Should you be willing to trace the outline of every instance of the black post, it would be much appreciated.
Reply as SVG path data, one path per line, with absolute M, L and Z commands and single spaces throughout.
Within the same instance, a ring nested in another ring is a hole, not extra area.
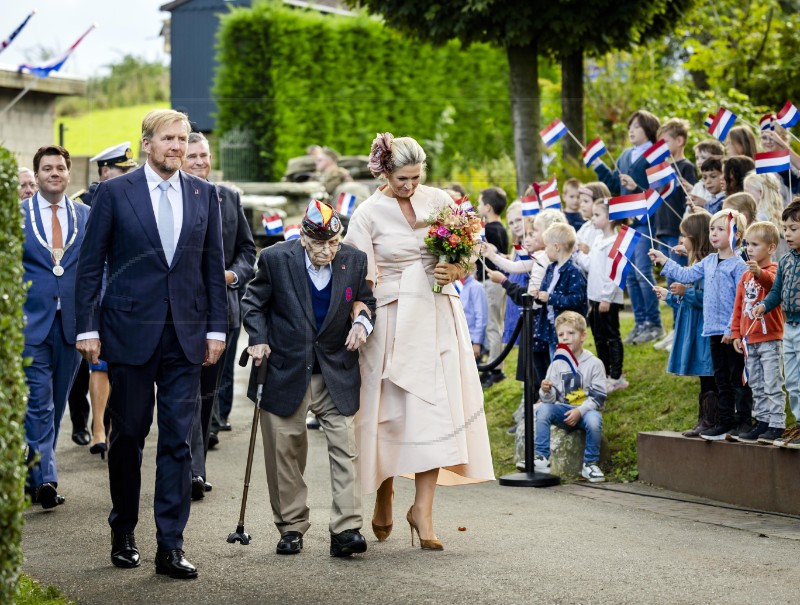
M 534 421 L 533 406 L 536 395 L 533 391 L 534 380 L 533 347 L 533 297 L 525 293 L 523 297 L 522 314 L 523 320 L 521 345 L 519 354 L 523 356 L 524 380 L 524 412 L 525 434 L 525 472 L 506 475 L 499 478 L 499 484 L 503 486 L 538 487 L 546 487 L 560 484 L 560 477 L 555 475 L 536 472 L 533 464 L 534 450 L 533 442 L 534 434 Z
M 59 126 L 59 146 L 64 147 L 64 136 L 66 128 L 64 123 L 60 121 Z

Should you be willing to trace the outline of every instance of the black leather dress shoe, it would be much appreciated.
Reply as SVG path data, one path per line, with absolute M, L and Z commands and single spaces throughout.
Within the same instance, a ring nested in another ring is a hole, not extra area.
M 44 483 L 37 488 L 36 493 L 36 499 L 43 509 L 50 509 L 62 504 L 65 502 L 65 497 L 57 493 L 56 485 L 52 483 Z
M 185 559 L 183 550 L 178 549 L 168 550 L 159 549 L 157 551 L 155 560 L 156 566 L 156 573 L 162 575 L 168 575 L 174 579 L 192 579 L 197 577 L 197 568 Z
M 125 534 L 117 534 L 112 531 L 112 541 L 111 560 L 114 565 L 120 568 L 133 568 L 140 566 L 140 556 L 133 533 Z
M 208 445 L 208 450 L 215 449 L 219 442 L 218 434 L 214 432 L 210 432 L 209 436 Z
M 231 431 L 232 429 L 231 425 L 227 418 L 223 419 L 221 419 L 219 425 L 218 430 L 221 431 Z
M 358 530 L 353 529 L 351 530 L 346 530 L 340 533 L 331 535 L 331 540 L 330 555 L 336 557 L 346 557 L 358 553 L 364 553 L 367 549 L 367 544 L 365 538 Z
M 213 488 L 212 484 L 207 481 L 206 480 L 204 485 L 205 487 L 205 492 L 211 492 Z
M 282 535 L 277 545 L 276 550 L 277 554 L 299 554 L 303 548 L 303 536 L 300 532 L 290 531 Z
M 72 436 L 72 441 L 78 445 L 84 446 L 88 445 L 91 441 L 91 436 L 87 429 L 83 428 L 84 429 L 78 429 L 73 431 Z
M 205 483 L 203 477 L 199 476 L 192 477 L 191 490 L 191 497 L 193 501 L 196 501 L 205 498 Z

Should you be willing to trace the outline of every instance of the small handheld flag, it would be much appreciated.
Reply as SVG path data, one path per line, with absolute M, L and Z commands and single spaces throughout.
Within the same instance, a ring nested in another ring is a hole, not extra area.
M 627 258 L 631 258 L 638 242 L 641 237 L 641 233 L 636 230 L 623 225 L 620 229 L 616 239 L 609 253 L 608 258 L 615 259 L 619 253 Z
M 706 129 L 708 130 L 711 126 L 713 122 L 715 116 L 712 114 L 708 114 L 704 120 L 703 124 Z
M 469 195 L 466 195 L 461 198 L 455 201 L 455 204 L 462 210 L 466 212 L 473 211 L 474 209 L 469 199 Z
M 10 34 L 8 38 L 0 42 L 0 52 L 1 52 L 7 48 L 27 24 L 36 12 L 34 9 L 15 30 Z
M 733 125 L 737 117 L 735 114 L 721 106 L 708 129 L 709 133 L 721 142 L 725 140 L 728 132 Z
M 742 376 L 742 386 L 746 385 L 749 381 L 749 374 L 747 368 L 747 363 L 749 355 L 748 340 L 746 334 L 741 340 L 742 347 L 744 356 L 744 366 Z
M 666 142 L 662 139 L 660 139 L 646 151 L 645 150 L 644 156 L 649 165 L 652 166 L 660 163 L 666 160 L 670 155 L 670 151 Z
M 660 196 L 664 199 L 666 199 L 675 191 L 676 187 L 676 180 L 671 180 L 666 186 L 659 191 Z
M 735 252 L 737 240 L 737 230 L 736 221 L 734 220 L 732 212 L 729 212 L 728 217 L 727 232 L 730 249 Z
M 578 361 L 574 354 L 571 350 L 568 345 L 559 343 L 553 356 L 552 362 L 561 361 L 567 364 L 573 375 L 577 375 L 578 371 Z
M 620 289 L 624 289 L 624 285 L 631 270 L 631 266 L 628 259 L 620 253 L 617 253 L 612 264 L 609 277 Z
M 662 187 L 671 181 L 677 179 L 677 175 L 671 165 L 665 161 L 646 169 L 647 177 L 650 188 L 657 189 Z
M 554 190 L 547 192 L 543 192 L 540 197 L 542 210 L 551 209 L 561 210 L 561 199 L 559 193 L 557 189 Z
M 590 142 L 582 153 L 583 160 L 586 167 L 590 167 L 593 162 L 607 152 L 606 146 L 599 136 Z
M 336 209 L 339 214 L 346 216 L 350 216 L 355 208 L 356 196 L 352 194 L 344 192 L 341 192 L 337 201 Z
M 279 235 L 283 233 L 283 226 L 281 217 L 278 215 L 267 216 L 262 213 L 262 224 L 267 235 Z
M 518 259 L 519 260 L 530 260 L 530 256 L 525 248 L 521 244 L 517 243 L 513 245 Z
M 540 197 L 544 196 L 546 194 L 551 193 L 554 191 L 558 192 L 557 179 L 557 175 L 553 175 L 551 179 L 539 187 L 538 193 Z
M 284 235 L 284 239 L 287 241 L 300 238 L 301 230 L 301 224 L 293 224 L 285 226 Z
M 58 57 L 42 65 L 36 66 L 22 63 L 19 67 L 19 71 L 25 71 L 39 78 L 45 78 L 51 73 L 59 71 L 71 55 L 74 50 L 80 43 L 97 25 L 92 24 L 83 35 L 80 36 L 76 42 Z
M 522 212 L 523 216 L 534 216 L 540 212 L 540 206 L 538 200 L 536 196 L 524 196 L 520 198 L 522 207 Z
M 662 197 L 656 190 L 652 189 L 648 189 L 645 193 L 647 202 L 647 212 L 648 216 L 652 217 L 660 206 L 664 201 Z M 670 182 L 674 184 L 674 180 Z
M 647 212 L 647 201 L 644 193 L 636 193 L 623 196 L 614 197 L 609 200 L 609 220 L 618 220 L 628 218 L 638 218 L 644 216 Z
M 774 123 L 776 119 L 775 114 L 770 113 L 763 116 L 759 121 L 759 127 L 761 132 L 768 130 L 774 130 Z
M 790 170 L 790 151 L 787 149 L 769 152 L 755 153 L 755 159 L 756 173 L 761 174 L 773 172 L 784 172 Z
M 565 136 L 567 134 L 568 130 L 566 126 L 560 119 L 556 118 L 544 129 L 540 133 L 546 148 L 548 148 L 554 143 Z
M 778 113 L 776 117 L 777 123 L 784 128 L 792 128 L 800 119 L 800 111 L 795 107 L 791 101 L 787 101 L 783 108 Z

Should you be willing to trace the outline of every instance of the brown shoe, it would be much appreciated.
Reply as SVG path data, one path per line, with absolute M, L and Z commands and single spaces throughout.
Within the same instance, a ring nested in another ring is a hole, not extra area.
M 688 430 L 683 432 L 682 435 L 685 437 L 691 437 L 689 438 L 699 437 L 701 432 L 713 426 L 705 419 L 701 419 L 695 426 Z
M 772 444 L 778 447 L 784 447 L 791 441 L 800 436 L 800 428 L 793 426 L 795 427 L 788 428 L 784 430 L 780 438 L 776 439 Z

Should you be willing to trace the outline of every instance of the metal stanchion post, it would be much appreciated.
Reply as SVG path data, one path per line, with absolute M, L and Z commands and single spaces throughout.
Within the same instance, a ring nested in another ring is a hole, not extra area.
M 523 320 L 520 353 L 523 357 L 524 379 L 524 412 L 525 434 L 525 472 L 505 475 L 499 478 L 499 484 L 503 486 L 536 487 L 546 487 L 560 484 L 560 477 L 555 475 L 536 472 L 533 464 L 534 450 L 533 442 L 534 434 L 534 419 L 533 406 L 536 394 L 533 389 L 534 382 L 533 347 L 533 326 L 534 320 L 533 297 L 525 293 L 523 297 L 522 314 Z

